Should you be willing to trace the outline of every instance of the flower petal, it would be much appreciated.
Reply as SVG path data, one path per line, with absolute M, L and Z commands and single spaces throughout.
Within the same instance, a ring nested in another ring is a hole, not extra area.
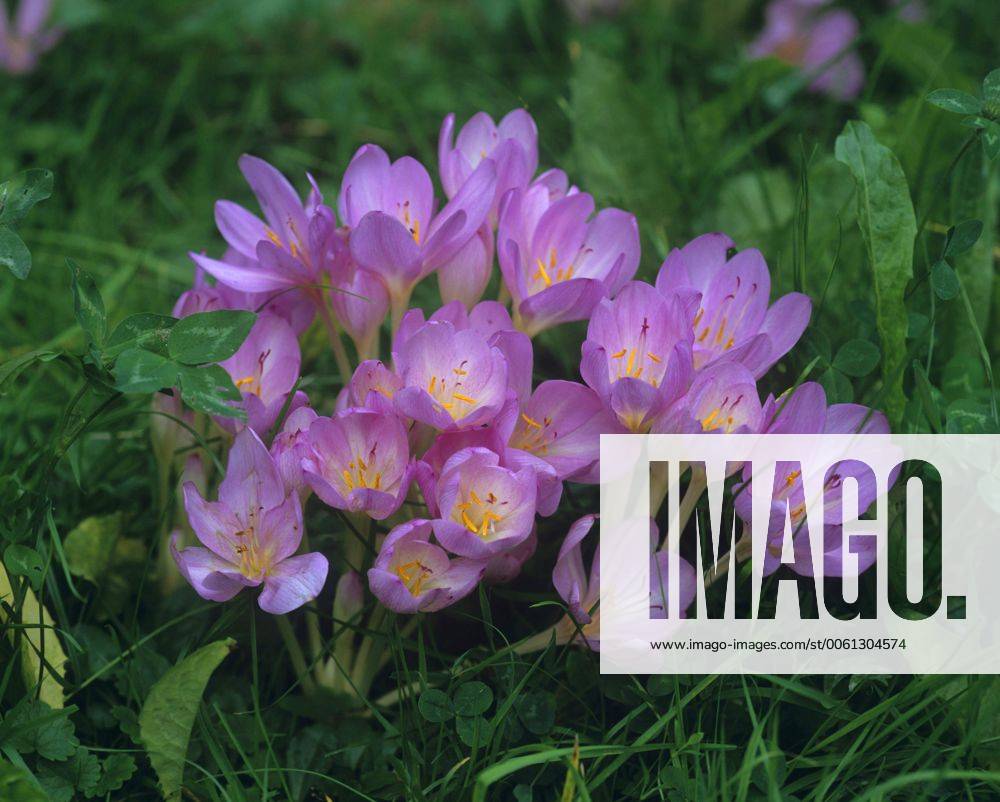
M 265 577 L 263 590 L 258 599 L 259 606 L 266 612 L 277 615 L 285 614 L 299 607 L 318 596 L 326 580 L 329 565 L 327 558 L 318 552 L 311 552 L 284 560 L 272 568 Z

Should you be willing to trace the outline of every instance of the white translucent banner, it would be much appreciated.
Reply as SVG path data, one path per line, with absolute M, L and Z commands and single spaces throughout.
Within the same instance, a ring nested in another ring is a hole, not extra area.
M 606 673 L 876 673 L 1000 673 L 1000 435 L 697 435 L 605 435 L 601 437 L 600 620 L 601 672 Z M 664 526 L 650 527 L 651 495 Z

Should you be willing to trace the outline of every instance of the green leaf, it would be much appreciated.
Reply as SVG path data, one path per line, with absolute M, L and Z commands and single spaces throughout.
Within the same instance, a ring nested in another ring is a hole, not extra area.
M 484 747 L 492 739 L 494 728 L 491 721 L 481 716 L 458 716 L 456 720 L 456 730 L 461 741 L 471 748 L 476 747 Z
M 178 378 L 179 366 L 160 355 L 142 348 L 132 348 L 121 353 L 117 359 L 113 371 L 117 389 L 124 393 L 150 393 L 177 384 Z
M 981 220 L 965 220 L 949 229 L 944 250 L 944 257 L 953 257 L 968 251 L 976 244 L 983 232 L 983 224 Z
M 75 735 L 75 728 L 69 717 L 76 707 L 55 710 L 43 701 L 27 697 L 21 699 L 5 716 L 0 727 L 0 744 L 11 747 L 23 755 L 35 752 L 43 758 L 59 761 L 68 759 L 78 748 L 79 742 Z
M 73 260 L 67 259 L 67 264 L 71 277 L 72 288 L 74 296 L 74 306 L 76 318 L 82 329 L 87 333 L 94 344 L 99 347 L 103 344 L 106 337 L 107 320 L 103 300 L 94 280 L 90 274 L 80 268 Z
M 486 684 L 476 681 L 464 683 L 454 694 L 454 706 L 456 714 L 460 716 L 475 716 L 485 713 L 493 703 L 493 692 Z
M 828 403 L 850 403 L 853 399 L 853 389 L 850 382 L 844 374 L 831 367 L 820 376 L 819 381 L 826 393 Z
M 518 715 L 527 730 L 536 735 L 543 736 L 550 732 L 555 723 L 555 699 L 551 693 L 543 691 L 533 691 L 522 694 L 515 704 Z
M 229 402 L 241 400 L 242 396 L 224 369 L 217 365 L 210 365 L 201 367 L 180 366 L 179 377 L 182 396 L 185 403 L 193 409 L 212 415 L 217 415 L 245 420 L 247 415 L 244 410 L 232 406 Z
M 106 516 L 95 516 L 85 519 L 67 535 L 63 544 L 66 561 L 71 572 L 96 584 L 100 581 L 111 563 L 121 531 L 122 516 L 120 512 Z
M 53 185 L 53 174 L 47 169 L 29 169 L 0 185 L 0 224 L 12 225 L 18 223 L 30 210 L 36 204 L 50 197 Z
M 163 356 L 167 356 L 167 342 L 170 332 L 177 321 L 173 317 L 151 313 L 138 313 L 130 316 L 121 321 L 111 334 L 104 349 L 105 357 L 112 358 L 130 348 L 143 348 Z
M 5 225 L 0 225 L 0 266 L 6 266 L 16 278 L 25 279 L 31 270 L 32 264 L 31 254 L 19 235 L 12 229 Z
M 0 800 L 9 800 L 17 802 L 49 802 L 48 798 L 44 792 L 26 769 L 14 765 L 0 759 Z
M 1000 69 L 995 69 L 986 76 L 982 84 L 982 92 L 985 105 L 996 104 L 1000 105 Z M 1000 115 L 1000 108 L 993 110 L 988 110 L 996 116 Z
M 205 688 L 213 672 L 235 646 L 235 641 L 227 638 L 207 645 L 189 655 L 170 669 L 152 688 L 140 712 L 140 736 L 158 778 L 166 802 L 174 802 L 181 798 L 184 763 L 192 727 Z
M 94 796 L 102 797 L 113 791 L 119 790 L 135 773 L 136 765 L 134 758 L 127 754 L 112 754 L 102 762 L 102 775 L 94 790 Z
M 852 339 L 843 345 L 838 351 L 833 361 L 834 368 L 849 376 L 856 377 L 862 377 L 867 375 L 875 368 L 880 358 L 879 348 L 872 342 L 862 339 Z
M 933 91 L 926 96 L 926 101 L 949 112 L 961 114 L 978 114 L 981 109 L 981 103 L 979 99 L 968 93 L 953 89 L 939 89 Z
M 957 276 L 951 266 L 945 260 L 939 260 L 932 266 L 931 273 L 931 285 L 934 292 L 941 300 L 951 300 L 958 296 L 960 288 Z
M 901 365 L 906 356 L 907 312 L 905 305 L 905 288 L 911 277 L 916 224 L 913 208 L 905 176 L 898 160 L 891 150 L 879 143 L 866 123 L 850 121 L 836 140 L 835 157 L 849 168 L 855 180 L 857 193 L 858 220 L 874 276 L 876 323 L 881 342 L 883 381 L 886 389 L 885 406 L 891 424 L 897 427 L 902 418 L 906 403 Z
M 424 719 L 432 723 L 442 723 L 452 719 L 454 712 L 451 699 L 443 692 L 437 689 L 430 688 L 422 692 L 418 700 L 418 710 Z
M 256 319 L 256 315 L 252 312 L 237 310 L 220 310 L 211 312 L 196 313 L 178 321 L 170 333 L 167 343 L 170 358 L 185 365 L 197 365 L 222 361 L 233 355 L 246 338 Z
M 58 352 L 41 349 L 37 349 L 8 360 L 0 365 L 0 396 L 8 392 L 13 381 L 26 369 L 35 363 L 51 361 L 59 356 Z
M 3 560 L 8 574 L 26 577 L 34 590 L 40 589 L 44 576 L 44 562 L 41 556 L 34 548 L 21 544 L 11 544 L 5 549 Z

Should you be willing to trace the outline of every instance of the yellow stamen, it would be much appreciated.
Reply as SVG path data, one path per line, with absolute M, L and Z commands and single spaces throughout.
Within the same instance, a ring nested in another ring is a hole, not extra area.
M 541 278 L 547 287 L 552 285 L 552 281 L 541 259 L 537 259 L 536 262 L 538 267 L 538 271 L 535 275 L 535 278 Z
M 474 533 L 478 533 L 478 528 L 471 519 L 468 514 L 464 509 L 461 513 L 462 520 L 465 525 L 470 532 Z
M 647 357 L 654 362 L 658 364 L 662 362 L 662 358 L 659 356 L 651 352 L 647 352 Z
M 412 221 L 412 226 L 410 229 L 410 231 L 416 244 L 420 245 L 420 222 L 417 218 Z
M 434 393 L 437 380 L 437 376 L 432 376 L 428 386 L 428 391 L 431 395 Z
M 629 354 L 625 369 L 626 375 L 631 375 L 635 359 L 635 349 L 630 349 Z
M 619 359 L 623 357 L 626 353 L 627 349 L 623 348 L 619 351 L 618 351 L 611 355 L 612 358 Z
M 453 391 L 452 396 L 453 398 L 458 400 L 469 404 L 473 404 L 477 403 L 475 399 L 463 394 L 462 394 Z
M 284 246 L 279 236 L 272 229 L 268 228 L 266 234 L 269 240 L 274 244 L 279 247 Z
M 237 380 L 234 385 L 238 388 L 241 388 L 249 384 L 253 384 L 256 379 L 253 375 L 247 376 Z
M 701 420 L 703 430 L 708 431 L 718 428 L 718 424 L 714 422 L 721 412 L 720 408 L 714 408 L 707 416 Z
M 469 495 L 473 503 L 482 506 L 483 504 L 482 500 L 477 495 L 474 490 L 470 490 Z
M 525 422 L 528 426 L 537 429 L 541 429 L 542 425 L 532 418 L 528 416 L 524 413 L 521 413 L 521 417 Z

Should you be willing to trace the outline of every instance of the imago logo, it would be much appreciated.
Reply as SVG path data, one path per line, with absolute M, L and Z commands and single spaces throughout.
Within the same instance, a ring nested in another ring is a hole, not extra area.
M 601 442 L 600 603 L 601 670 L 606 673 L 1000 673 L 1000 584 L 995 575 L 1000 556 L 1000 436 L 964 435 L 604 435 Z

